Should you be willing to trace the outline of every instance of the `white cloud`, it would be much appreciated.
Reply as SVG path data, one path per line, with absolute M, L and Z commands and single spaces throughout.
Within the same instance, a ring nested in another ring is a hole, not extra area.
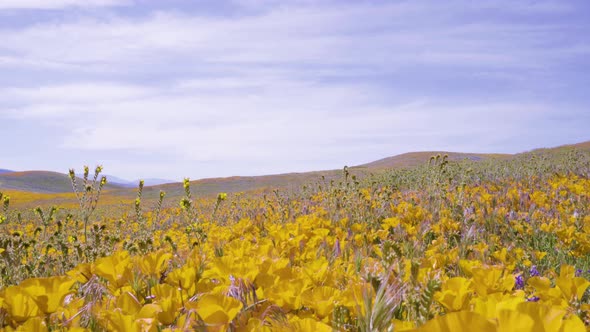
M 474 4 L 466 1 L 438 2 L 384 2 L 378 5 L 370 2 L 309 1 L 237 0 L 242 7 L 264 9 L 230 17 L 197 15 L 189 12 L 158 12 L 143 16 L 77 16 L 72 19 L 47 21 L 17 28 L 0 28 L 0 69 L 38 75 L 43 79 L 13 84 L 0 82 L 0 118 L 50 124 L 59 138 L 61 149 L 99 153 L 137 151 L 147 154 L 173 156 L 175 161 L 212 163 L 208 176 L 237 174 L 235 170 L 217 168 L 218 162 L 253 164 L 261 173 L 294 170 L 290 165 L 303 165 L 298 170 L 338 167 L 345 164 L 358 164 L 400 152 L 423 149 L 494 150 L 500 147 L 495 141 L 499 137 L 533 136 L 542 130 L 531 125 L 548 119 L 557 112 L 559 102 L 545 104 L 534 95 L 518 94 L 480 100 L 461 91 L 468 84 L 454 81 L 460 76 L 508 82 L 526 91 L 535 89 L 534 74 L 556 71 L 559 64 L 588 53 L 589 45 L 583 41 L 561 40 L 570 31 L 567 23 L 526 20 L 518 21 L 466 19 L 478 11 L 504 11 L 520 15 L 551 15 L 572 10 L 561 2 L 540 1 L 531 6 L 509 1 Z M 81 0 L 42 2 L 54 8 L 82 5 Z M 410 87 L 413 79 L 435 80 L 440 87 Z M 94 6 L 124 4 L 118 1 L 91 1 Z M 483 89 L 508 89 L 499 85 Z M 30 6 L 41 2 L 27 1 Z
M 464 138 L 518 134 L 521 127 L 534 120 L 545 117 L 548 112 L 547 107 L 537 104 L 493 104 L 479 105 L 475 102 L 458 107 L 424 99 L 384 106 L 374 105 L 371 100 L 377 97 L 370 89 L 361 85 L 322 86 L 274 79 L 257 85 L 250 98 L 240 93 L 211 94 L 211 88 L 197 81 L 184 82 L 162 93 L 151 96 L 139 88 L 101 85 L 97 91 L 97 96 L 80 92 L 74 100 L 63 97 L 64 87 L 46 87 L 39 90 L 44 92 L 36 96 L 38 90 L 20 91 L 20 96 L 32 96 L 33 102 L 11 114 L 26 119 L 44 119 L 54 121 L 65 135 L 62 141 L 62 148 L 86 151 L 143 151 L 157 155 L 171 154 L 180 160 L 196 162 L 243 162 L 248 163 L 269 159 L 279 159 L 289 163 L 305 160 L 314 160 L 318 163 L 338 167 L 345 163 L 360 163 L 370 160 L 366 152 L 383 156 L 379 149 L 404 152 L 408 149 L 449 148 L 439 137 L 457 135 Z M 472 138 L 454 149 L 475 149 L 481 140 Z M 212 89 L 240 88 L 239 83 L 222 81 Z M 86 91 L 87 85 L 79 87 L 68 86 L 73 91 Z M 112 98 L 99 98 L 117 90 L 121 91 Z
M 296 64 L 335 65 L 360 65 L 392 70 L 409 65 L 431 64 L 518 67 L 533 63 L 544 66 L 553 50 L 539 47 L 537 40 L 550 37 L 546 31 L 560 28 L 544 24 L 506 23 L 468 24 L 455 22 L 468 9 L 434 4 L 405 3 L 376 5 L 360 4 L 291 7 L 287 5 L 275 7 L 259 15 L 227 18 L 195 16 L 171 12 L 161 12 L 146 18 L 129 19 L 120 17 L 40 24 L 21 30 L 0 30 L 0 38 L 3 42 L 3 50 L 13 55 L 10 65 L 18 58 L 25 62 L 41 64 L 69 64 L 73 66 L 105 66 L 123 69 L 170 66 L 176 68 L 184 65 L 190 68 L 212 64 Z M 515 7 L 506 3 L 506 9 Z
M 129 5 L 132 1 L 128 0 L 0 0 L 0 10 L 5 9 L 60 9 L 70 7 L 94 7 Z
M 8 95 L 15 100 L 30 103 L 50 103 L 57 104 L 61 103 L 72 104 L 80 103 L 85 104 L 89 104 L 98 103 L 106 101 L 117 101 L 122 99 L 141 98 L 153 92 L 148 88 L 122 84 L 108 84 L 92 82 L 90 83 L 81 83 L 60 85 L 44 86 L 36 88 L 9 88 L 0 90 L 0 93 Z

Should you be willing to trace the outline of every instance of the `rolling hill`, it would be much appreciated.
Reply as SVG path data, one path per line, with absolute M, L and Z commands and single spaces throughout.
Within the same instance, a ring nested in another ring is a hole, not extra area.
M 131 181 L 114 176 L 110 175 L 106 175 L 109 183 L 123 187 L 130 188 L 137 188 L 140 179 L 133 180 Z M 177 182 L 172 180 L 155 178 L 147 178 L 143 180 L 145 186 L 151 186 L 167 184 Z
M 237 176 L 222 178 L 210 178 L 191 181 L 191 185 L 192 191 L 200 195 L 207 196 L 216 195 L 221 192 L 231 193 L 252 191 L 256 191 L 278 189 L 295 189 L 306 183 L 314 182 L 322 177 L 328 180 L 341 176 L 342 170 L 329 170 L 327 171 L 319 171 L 299 173 L 290 173 L 260 176 Z M 158 192 L 162 190 L 173 196 L 184 194 L 183 187 L 181 183 L 169 183 L 169 184 L 147 187 L 144 191 L 147 195 L 160 193 Z
M 424 152 L 412 152 L 382 159 L 358 166 L 357 167 L 372 169 L 397 168 L 402 167 L 414 167 L 428 162 L 431 156 L 440 154 L 441 155 L 448 155 L 448 161 L 458 161 L 467 159 L 474 161 L 478 161 L 490 159 L 509 159 L 514 155 L 506 154 L 489 154 L 467 153 L 461 153 L 441 151 L 426 151 Z
M 191 187 L 195 193 L 205 196 L 211 196 L 221 192 L 228 193 L 261 190 L 272 188 L 286 189 L 299 187 L 305 184 L 315 182 L 323 176 L 327 182 L 333 179 L 339 179 L 342 175 L 342 169 L 331 170 L 296 173 L 290 173 L 260 176 L 238 176 L 223 178 L 211 178 L 191 181 Z M 528 154 L 542 151 L 553 151 L 557 152 L 574 148 L 579 150 L 590 151 L 590 141 L 580 143 L 536 150 L 514 154 L 495 154 L 465 153 L 438 151 L 411 152 L 381 159 L 349 168 L 351 174 L 360 175 L 382 172 L 394 168 L 410 168 L 428 163 L 431 156 L 438 155 L 448 155 L 450 161 L 470 160 L 474 161 L 493 160 L 507 160 Z M 165 191 L 172 196 L 183 194 L 182 184 L 176 183 L 170 183 L 164 185 L 148 187 L 145 191 L 150 197 L 154 197 L 161 190 Z
M 26 171 L 22 172 L 10 172 L 0 174 L 0 189 L 7 189 L 31 192 L 40 193 L 63 193 L 72 192 L 72 188 L 69 176 L 68 175 L 56 172 L 44 171 Z M 111 184 L 107 184 L 105 189 L 109 190 L 120 189 L 123 187 Z M 79 183 L 81 183 L 82 179 L 79 179 Z
M 256 176 L 237 176 L 222 178 L 210 178 L 191 181 L 192 191 L 200 196 L 213 196 L 220 192 L 234 193 L 239 192 L 271 190 L 277 188 L 282 189 L 297 188 L 304 184 L 315 182 L 323 176 L 326 181 L 339 178 L 343 170 L 331 170 Z M 506 160 L 531 153 L 546 152 L 557 152 L 574 148 L 581 150 L 590 151 L 590 141 L 579 143 L 552 148 L 544 148 L 516 154 L 494 154 L 464 153 L 437 151 L 411 152 L 385 158 L 356 166 L 350 167 L 351 174 L 361 175 L 379 172 L 393 168 L 408 168 L 427 163 L 431 156 L 439 154 L 447 154 L 452 162 L 467 159 L 474 161 L 491 160 Z M 0 174 L 0 190 L 5 189 L 39 193 L 71 193 L 71 186 L 68 176 L 60 173 L 43 171 L 28 171 L 26 172 L 10 172 Z M 144 198 L 156 198 L 161 190 L 166 191 L 169 197 L 183 196 L 182 183 L 172 183 L 160 184 L 146 181 L 146 186 L 144 190 Z M 118 184 L 114 178 L 105 188 L 109 195 L 127 199 L 132 197 L 136 194 L 137 181 Z
M 561 152 L 565 150 L 575 149 L 577 150 L 586 151 L 590 151 L 590 141 L 584 141 L 586 142 L 582 142 L 573 144 L 564 145 L 556 147 L 550 148 L 541 148 L 535 149 L 529 152 L 523 152 L 525 153 L 546 152 Z

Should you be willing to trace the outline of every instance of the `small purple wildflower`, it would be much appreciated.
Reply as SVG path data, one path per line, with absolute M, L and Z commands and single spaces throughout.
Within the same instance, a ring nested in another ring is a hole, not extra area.
M 537 302 L 541 299 L 539 297 L 535 296 L 534 296 L 530 298 L 527 298 L 527 301 L 530 302 Z
M 515 288 L 518 289 L 523 289 L 525 285 L 524 279 L 522 275 L 517 275 L 515 279 L 516 279 Z
M 576 277 L 580 277 L 582 275 L 583 271 L 584 270 L 578 269 L 576 269 L 575 274 Z
M 533 265 L 530 269 L 530 271 L 529 272 L 531 277 L 536 276 L 540 276 L 540 274 L 538 270 L 537 269 L 536 265 Z

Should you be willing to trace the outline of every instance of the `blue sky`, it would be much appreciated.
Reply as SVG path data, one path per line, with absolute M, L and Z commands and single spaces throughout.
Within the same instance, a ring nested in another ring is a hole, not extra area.
M 516 152 L 589 140 L 590 110 L 590 20 L 590 1 L 468 1 L 380 1 L 242 0 L 224 1 L 72 0 L 0 0 L 0 168 L 21 170 L 42 169 L 66 172 L 68 168 L 102 163 L 107 173 L 130 179 L 149 177 L 178 179 L 330 169 L 359 164 L 408 151 L 433 150 L 476 152 Z

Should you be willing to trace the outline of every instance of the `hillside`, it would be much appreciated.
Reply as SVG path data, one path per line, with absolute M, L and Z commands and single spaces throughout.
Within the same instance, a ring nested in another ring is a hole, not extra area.
M 458 161 L 467 159 L 473 161 L 478 161 L 492 159 L 509 159 L 514 155 L 506 154 L 489 154 L 467 153 L 461 153 L 441 151 L 426 151 L 424 152 L 412 152 L 381 159 L 373 162 L 357 166 L 370 169 L 397 168 L 406 167 L 414 167 L 428 162 L 431 156 L 438 155 L 448 155 L 448 161 Z
M 0 174 L 0 189 L 8 189 L 40 193 L 67 193 L 72 191 L 72 187 L 68 175 L 56 172 L 42 171 L 26 171 L 22 172 L 12 172 Z M 121 189 L 122 187 L 108 183 L 105 189 Z
M 124 179 L 111 175 L 106 175 L 109 183 L 115 185 L 127 188 L 134 188 L 138 186 L 140 179 L 132 180 L 128 180 Z M 177 182 L 172 180 L 155 178 L 147 178 L 143 180 L 145 186 L 151 186 L 167 184 Z
M 584 141 L 586 142 L 582 142 L 573 144 L 569 144 L 551 148 L 541 148 L 535 149 L 529 152 L 524 152 L 527 153 L 549 152 L 551 153 L 560 152 L 561 152 L 565 150 L 569 150 L 574 149 L 582 151 L 590 151 L 590 141 Z
M 331 170 L 258 176 L 238 176 L 223 178 L 210 178 L 191 181 L 191 186 L 194 192 L 202 196 L 211 196 L 221 192 L 229 193 L 279 188 L 283 189 L 296 188 L 319 181 L 322 176 L 328 181 L 340 178 L 342 174 L 342 169 Z M 423 152 L 411 152 L 385 158 L 361 165 L 349 167 L 351 174 L 359 176 L 382 172 L 394 168 L 410 168 L 427 163 L 432 155 L 448 155 L 450 161 L 458 161 L 467 159 L 472 161 L 495 160 L 507 160 L 528 154 L 533 152 L 524 152 L 516 154 L 496 154 L 464 153 L 441 151 L 427 151 Z M 166 191 L 171 196 L 179 196 L 183 194 L 183 189 L 181 183 L 171 183 L 163 185 L 146 187 L 147 197 L 155 197 L 160 190 Z M 590 151 L 590 141 L 574 144 L 533 150 L 537 152 L 541 151 L 558 152 L 574 148 L 579 150 Z
M 296 189 L 307 183 L 315 182 L 323 177 L 328 181 L 341 176 L 342 170 L 329 170 L 327 171 L 318 171 L 298 173 L 290 173 L 260 176 L 237 176 L 222 178 L 210 178 L 191 181 L 191 187 L 195 193 L 205 196 L 216 195 L 220 192 L 230 193 L 262 190 L 267 189 Z M 153 192 L 155 195 L 159 190 L 163 190 L 172 195 L 183 195 L 183 189 L 181 183 L 170 183 L 170 184 L 148 187 L 144 192 L 148 193 Z M 352 173 L 359 173 L 364 171 L 353 170 Z
M 317 171 L 257 176 L 237 176 L 222 178 L 210 178 L 191 181 L 192 192 L 200 197 L 211 197 L 220 192 L 232 193 L 254 191 L 270 191 L 274 189 L 294 189 L 306 184 L 317 183 L 323 176 L 326 182 L 340 178 L 342 174 L 342 169 L 334 170 Z M 557 153 L 574 148 L 579 150 L 590 151 L 590 141 L 561 146 L 553 148 L 544 148 L 516 154 L 495 154 L 463 153 L 439 151 L 411 152 L 385 158 L 357 166 L 350 167 L 351 174 L 361 176 L 373 173 L 379 173 L 394 168 L 408 168 L 427 163 L 431 156 L 439 154 L 449 156 L 449 160 L 456 161 L 468 159 L 472 161 L 495 160 L 507 160 L 517 157 L 540 152 Z M 55 172 L 37 171 L 29 171 L 25 172 L 14 172 L 0 174 L 0 189 L 39 193 L 71 193 L 71 185 L 67 175 Z M 143 196 L 148 199 L 157 198 L 160 190 L 166 191 L 168 198 L 178 197 L 183 195 L 182 183 L 170 183 L 150 186 L 147 181 Z M 136 186 L 129 182 L 124 185 L 115 184 L 116 180 L 106 185 L 105 194 L 114 199 L 132 199 L 136 193 Z

